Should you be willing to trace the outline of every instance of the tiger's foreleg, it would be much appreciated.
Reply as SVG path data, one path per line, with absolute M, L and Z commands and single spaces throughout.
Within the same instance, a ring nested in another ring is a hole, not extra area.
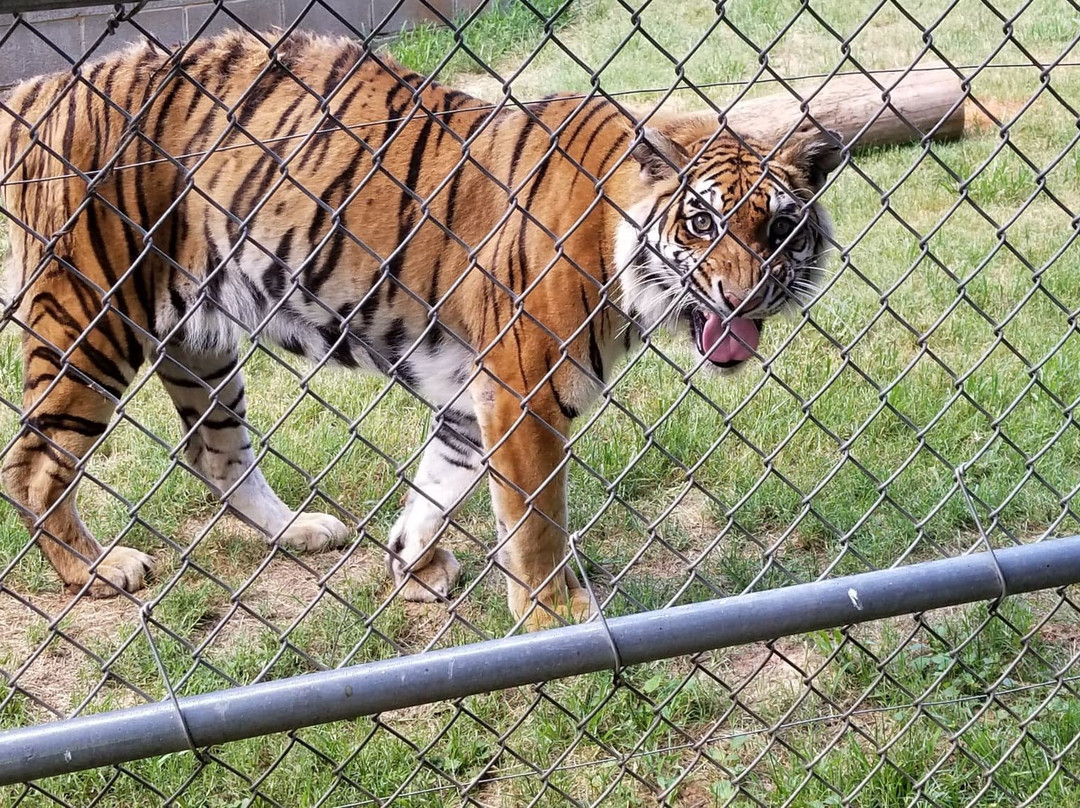
M 20 516 L 67 587 L 75 591 L 90 582 L 89 593 L 95 597 L 113 597 L 121 591 L 133 592 L 143 587 L 146 574 L 154 568 L 152 557 L 130 547 L 114 546 L 107 555 L 82 522 L 76 507 L 76 488 L 83 475 L 85 457 L 104 434 L 114 409 L 141 363 L 141 357 L 125 356 L 122 347 L 136 345 L 124 337 L 125 327 L 118 316 L 100 316 L 95 327 L 84 329 L 50 292 L 36 294 L 22 346 L 24 370 L 23 424 L 5 459 L 2 473 L 4 488 L 18 507 Z
M 499 533 L 498 560 L 506 576 L 510 611 L 531 630 L 587 619 L 597 611 L 596 604 L 574 574 L 568 552 L 567 511 L 566 433 L 570 424 L 545 383 L 541 389 L 533 391 L 526 406 L 521 395 L 506 388 L 505 382 L 478 380 L 474 394 L 484 447 L 489 459 L 491 496 Z M 492 351 L 484 362 L 498 379 L 513 378 L 512 366 L 500 361 L 501 350 Z
M 194 354 L 176 346 L 170 346 L 158 369 L 158 374 L 181 419 L 186 437 L 184 449 L 187 460 L 200 474 L 210 489 L 244 519 L 266 534 L 268 540 L 297 550 L 313 552 L 346 543 L 352 532 L 339 520 L 327 514 L 294 512 L 283 503 L 269 485 L 257 465 L 245 423 L 246 405 L 243 378 L 234 356 Z
M 460 567 L 453 554 L 437 545 L 450 520 L 477 485 L 482 474 L 480 430 L 473 413 L 463 411 L 458 404 L 434 416 L 418 471 L 406 499 L 406 507 L 391 531 L 386 562 L 405 600 L 431 602 L 446 598 L 458 579 Z

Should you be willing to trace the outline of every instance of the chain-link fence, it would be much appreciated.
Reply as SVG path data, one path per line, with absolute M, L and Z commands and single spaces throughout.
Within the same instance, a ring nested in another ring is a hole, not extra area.
M 1080 484 L 1078 262 L 1080 76 L 1070 54 L 1080 38 L 1080 7 L 1067 0 L 929 2 L 521 0 L 503 4 L 300 2 L 137 3 L 73 11 L 2 0 L 0 85 L 16 85 L 0 106 L 6 292 L 0 349 L 5 506 L 0 513 L 0 717 L 0 766 L 6 786 L 5 805 L 134 805 L 1070 805 L 1080 803 L 1077 568 L 1073 496 Z M 22 80 L 59 59 L 60 72 L 48 80 Z

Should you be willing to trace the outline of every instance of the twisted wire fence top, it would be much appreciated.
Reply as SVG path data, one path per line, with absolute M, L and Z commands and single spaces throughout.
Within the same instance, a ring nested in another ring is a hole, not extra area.
M 962 139 L 942 142 L 915 128 L 909 144 L 849 150 L 819 196 L 834 221 L 833 248 L 820 289 L 789 318 L 768 321 L 756 361 L 732 376 L 709 373 L 681 331 L 649 333 L 607 380 L 600 404 L 574 421 L 568 458 L 571 565 L 607 617 L 1077 533 L 1080 266 L 1079 7 L 1070 0 L 714 3 L 667 0 L 523 0 L 502 4 L 242 0 L 211 3 L 144 3 L 0 17 L 0 84 L 13 84 L 34 67 L 65 71 L 78 86 L 97 57 L 147 39 L 177 65 L 193 46 L 228 28 L 281 37 L 307 28 L 346 34 L 387 58 L 482 100 L 457 112 L 495 119 L 502 110 L 533 110 L 555 91 L 583 104 L 604 97 L 646 120 L 704 108 L 733 116 L 740 105 L 774 93 L 809 104 L 839 78 L 863 76 L 885 112 L 899 83 L 922 76 L 958 76 L 968 119 Z M 411 805 L 1071 805 L 1080 801 L 1077 660 L 1080 617 L 1073 589 L 1006 597 L 1000 601 L 717 652 L 387 714 L 26 785 L 6 794 L 13 805 Z M 484 487 L 440 530 L 462 565 L 461 583 L 444 603 L 407 602 L 384 566 L 399 505 L 414 486 L 434 409 L 411 384 L 300 361 L 255 332 L 238 353 L 251 406 L 244 414 L 260 470 L 290 507 L 336 512 L 354 531 L 343 548 L 308 555 L 263 540 L 209 495 L 181 451 L 186 435 L 154 374 L 166 360 L 155 356 L 121 398 L 117 417 L 79 471 L 82 516 L 104 545 L 131 545 L 156 557 L 158 574 L 146 590 L 101 601 L 65 590 L 9 505 L 0 510 L 0 713 L 4 729 L 501 636 L 521 628 L 507 606 L 499 541 Z M 102 177 L 167 163 L 187 172 L 238 149 L 260 150 L 283 164 L 328 131 L 362 142 L 365 128 L 408 122 L 409 114 L 230 144 L 113 163 L 98 175 L 68 167 L 42 178 L 3 177 L 5 187 Z M 20 336 L 9 289 L 0 344 L 1 454 L 12 452 L 21 419 Z M 244 213 L 221 210 L 241 227 Z

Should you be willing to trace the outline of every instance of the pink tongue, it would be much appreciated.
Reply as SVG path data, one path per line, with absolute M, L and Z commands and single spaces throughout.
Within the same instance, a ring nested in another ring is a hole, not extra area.
M 708 358 L 715 363 L 724 363 L 747 360 L 752 357 L 752 350 L 758 349 L 759 339 L 759 331 L 754 322 L 745 318 L 733 318 L 725 325 L 721 316 L 711 312 L 707 317 L 702 334 L 703 350 L 708 352 Z

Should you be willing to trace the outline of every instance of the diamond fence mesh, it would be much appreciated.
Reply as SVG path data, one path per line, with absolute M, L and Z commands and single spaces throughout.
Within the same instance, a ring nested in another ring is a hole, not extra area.
M 140 3 L 64 13 L 4 2 L 0 84 L 16 84 L 47 63 L 60 78 L 15 89 L 2 104 L 6 286 L 1 353 L 6 505 L 0 512 L 0 722 L 9 729 L 498 638 L 597 612 L 605 619 L 1077 533 L 1080 264 L 1078 250 L 1080 75 L 1069 58 L 1080 36 L 1080 7 L 1070 2 L 653 2 L 517 0 L 509 4 L 248 2 Z M 1077 805 L 1079 610 L 1071 586 L 430 704 L 8 787 L 11 805 L 985 805 Z M 309 29 L 349 35 L 354 45 L 308 37 Z M 706 122 L 704 138 L 678 143 L 678 132 Z M 785 300 L 788 315 L 749 328 Z M 737 375 L 712 370 L 751 357 Z M 391 36 L 404 19 L 431 21 Z

